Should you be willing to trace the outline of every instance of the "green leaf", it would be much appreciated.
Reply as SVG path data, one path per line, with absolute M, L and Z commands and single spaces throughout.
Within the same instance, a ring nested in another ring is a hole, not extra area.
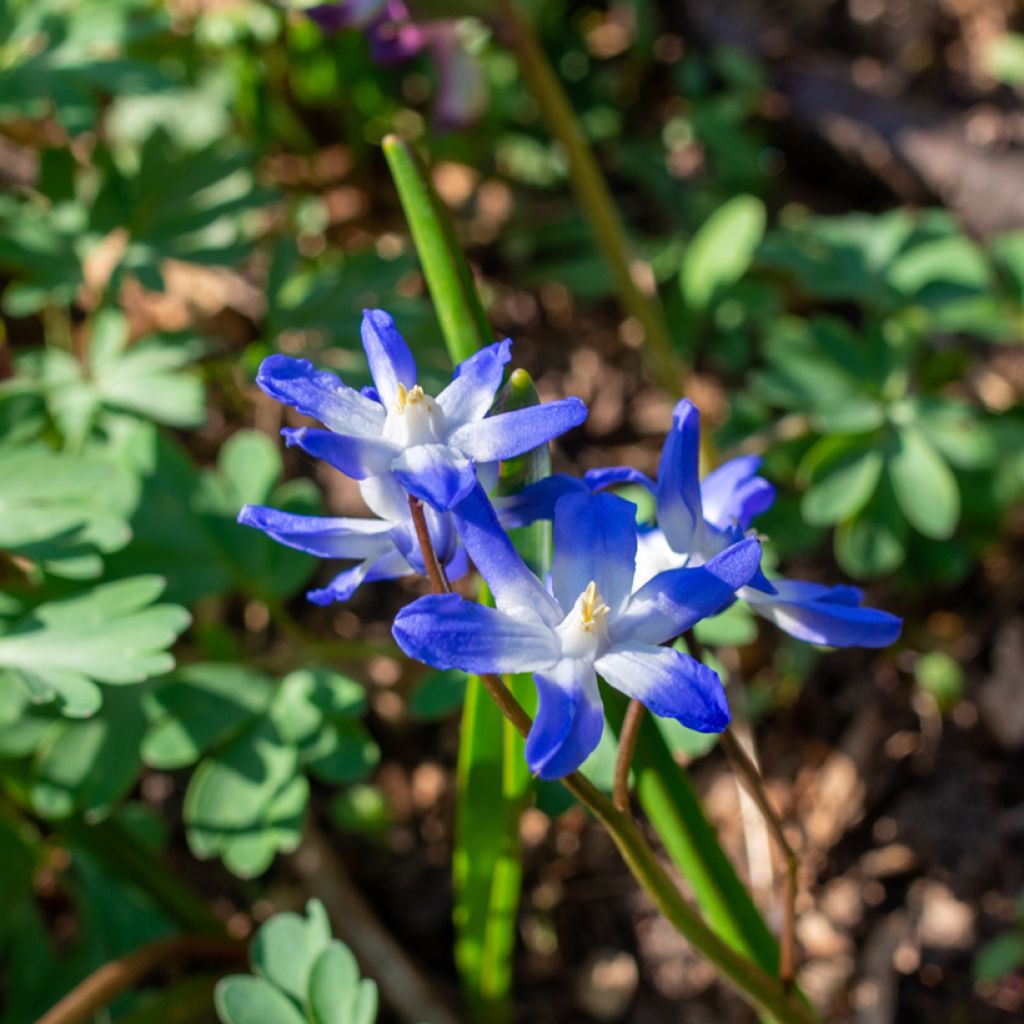
M 445 718 L 462 706 L 465 698 L 468 676 L 460 670 L 446 670 L 428 674 L 418 681 L 409 698 L 409 710 L 417 719 L 429 721 Z
M 775 941 L 721 846 L 687 774 L 675 761 L 652 716 L 644 715 L 633 763 L 633 771 L 639 800 L 670 857 L 690 886 L 711 927 L 732 947 L 750 957 L 769 973 L 777 971 L 778 953 Z M 616 734 L 620 733 L 628 700 L 616 691 L 606 688 L 604 692 L 609 723 Z
M 371 1024 L 376 1020 L 378 1004 L 377 985 L 370 979 L 360 980 L 358 966 L 352 953 L 340 942 L 334 941 L 319 955 L 310 972 L 309 999 L 310 1016 L 313 1024 Z
M 902 564 L 906 553 L 907 526 L 896 503 L 890 482 L 884 477 L 874 498 L 852 521 L 842 524 L 837 528 L 834 539 L 835 554 L 841 568 L 850 575 L 859 578 L 879 576 L 894 570 Z
M 188 624 L 191 616 L 181 607 L 154 603 L 163 590 L 163 581 L 157 577 L 141 577 L 104 585 L 75 597 L 40 605 L 0 638 L 0 665 L 14 669 L 34 702 L 60 699 L 65 715 L 80 716 L 91 714 L 100 704 L 96 683 L 119 684 L 135 683 L 170 670 L 175 662 L 167 649 Z
M 749 269 L 755 253 L 764 235 L 766 216 L 764 204 L 755 196 L 739 195 L 720 206 L 704 223 L 693 236 L 685 253 L 679 275 L 680 288 L 687 306 L 694 311 L 703 311 L 710 305 L 715 295 L 724 287 L 740 279 Z
M 261 978 L 246 976 L 232 976 L 221 980 L 215 991 L 215 1003 L 218 1015 L 223 1024 L 306 1024 L 306 1018 L 297 1008 L 278 988 Z
M 939 651 L 931 651 L 920 656 L 914 666 L 914 672 L 918 685 L 933 697 L 943 713 L 948 712 L 962 697 L 965 687 L 965 675 L 960 665 L 946 653 Z
M 889 474 L 898 503 L 908 521 L 921 533 L 933 539 L 948 539 L 956 528 L 960 514 L 960 495 L 956 480 L 948 465 L 920 430 L 908 427 L 897 435 L 895 449 L 888 459 Z
M 459 363 L 493 341 L 493 333 L 476 291 L 471 272 L 461 252 L 448 214 L 432 186 L 427 171 L 410 145 L 391 134 L 383 141 L 383 150 L 411 231 L 452 362 Z
M 984 62 L 987 72 L 996 80 L 1019 89 L 1024 89 L 1024 35 L 1012 32 L 1003 32 L 991 41 L 985 49 Z
M 694 628 L 696 638 L 703 644 L 711 646 L 743 646 L 753 642 L 757 636 L 757 622 L 745 604 L 737 602 L 723 612 L 698 622 Z
M 298 753 L 295 747 L 286 744 L 268 719 L 264 719 L 210 759 L 203 761 L 193 775 L 185 796 L 184 815 L 190 847 L 199 858 L 207 858 L 220 855 L 231 870 L 243 877 L 257 876 L 267 868 L 278 851 L 291 851 L 299 845 L 308 796 L 308 781 L 298 770 Z
M 245 666 L 229 663 L 200 663 L 181 668 L 158 685 L 147 697 L 147 709 L 152 723 L 142 743 L 143 760 L 155 769 L 172 770 L 195 763 L 203 753 L 225 742 L 267 710 L 274 690 L 271 681 L 260 673 Z
M 982 947 L 975 958 L 973 968 L 975 977 L 980 981 L 996 984 L 1024 966 L 1024 932 L 1018 930 L 1007 932 L 998 936 Z
M 822 526 L 837 523 L 857 513 L 868 501 L 876 489 L 885 460 L 882 452 L 871 437 L 838 435 L 824 438 L 817 442 L 804 459 L 800 472 L 810 481 L 801 503 L 801 511 L 805 520 L 812 525 Z
M 0 450 L 0 477 L 5 482 L 0 492 L 0 548 L 35 561 L 52 574 L 75 578 L 98 576 L 104 567 L 100 555 L 124 548 L 131 536 L 127 520 L 138 489 L 130 473 L 108 458 L 91 455 L 74 456 L 56 453 L 41 445 L 22 448 Z
M 254 971 L 302 1004 L 306 1001 L 313 965 L 331 942 L 331 931 L 325 910 L 320 902 L 312 899 L 307 906 L 306 916 L 290 913 L 277 913 L 261 927 L 251 945 L 250 957 Z
M 66 817 L 77 811 L 103 816 L 134 785 L 141 767 L 140 746 L 145 727 L 145 718 L 137 694 L 123 691 L 112 691 L 106 695 L 103 705 L 93 717 L 83 721 L 58 723 L 40 749 L 32 771 L 31 800 L 36 812 L 49 819 Z

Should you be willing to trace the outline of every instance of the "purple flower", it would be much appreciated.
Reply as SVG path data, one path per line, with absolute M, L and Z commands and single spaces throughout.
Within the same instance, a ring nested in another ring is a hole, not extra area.
M 761 548 L 755 539 L 741 540 L 700 567 L 668 570 L 634 590 L 636 542 L 635 507 L 613 495 L 569 494 L 558 499 L 554 514 L 555 545 L 550 594 L 522 561 L 499 523 L 495 511 L 478 485 L 454 511 L 462 541 L 495 598 L 495 609 L 449 594 L 424 597 L 400 611 L 392 632 L 404 652 L 438 668 L 457 668 L 476 673 L 533 672 L 539 698 L 538 712 L 525 749 L 531 771 L 543 778 L 557 778 L 574 771 L 597 746 L 604 726 L 597 676 L 657 713 L 700 731 L 719 732 L 731 718 L 720 679 L 710 668 L 663 644 L 723 607 L 758 569 Z
M 327 428 L 285 428 L 282 432 L 288 445 L 297 446 L 358 481 L 390 473 L 408 492 L 440 511 L 446 511 L 468 494 L 476 482 L 476 468 L 530 451 L 584 421 L 588 411 L 577 397 L 488 416 L 510 355 L 511 342 L 506 339 L 480 351 L 458 366 L 451 382 L 435 399 L 417 385 L 417 368 L 412 355 L 389 314 L 381 310 L 367 310 L 362 318 L 362 338 L 375 388 L 369 395 L 353 390 L 332 373 L 316 370 L 310 362 L 281 355 L 266 358 L 259 369 L 257 383 L 267 394 L 322 422 Z

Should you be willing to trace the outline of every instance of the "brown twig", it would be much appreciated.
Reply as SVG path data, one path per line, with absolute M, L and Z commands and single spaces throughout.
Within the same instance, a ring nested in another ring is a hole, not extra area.
M 613 802 L 617 809 L 624 814 L 629 814 L 629 775 L 643 717 L 644 705 L 637 700 L 632 698 L 625 714 L 619 737 L 619 748 L 615 768 L 613 788 Z
M 734 770 L 760 811 L 785 861 L 786 869 L 783 896 L 783 918 L 780 945 L 780 979 L 787 988 L 791 987 L 795 979 L 796 965 L 795 908 L 797 885 L 798 859 L 786 837 L 781 821 L 768 799 L 758 768 L 731 730 L 727 729 L 720 736 L 721 745 Z
M 244 963 L 246 950 L 240 943 L 208 936 L 177 936 L 150 943 L 100 967 L 85 979 L 40 1018 L 35 1024 L 88 1024 L 97 1013 L 155 969 L 169 961 L 196 959 Z
M 437 557 L 431 538 L 422 503 L 419 499 L 409 493 L 408 503 L 412 520 L 424 561 L 427 575 L 432 587 L 436 593 L 451 593 L 451 587 L 444 569 Z

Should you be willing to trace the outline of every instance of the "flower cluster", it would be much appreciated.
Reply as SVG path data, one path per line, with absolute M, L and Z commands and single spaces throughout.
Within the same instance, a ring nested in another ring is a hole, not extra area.
M 415 21 L 404 0 L 334 0 L 305 8 L 305 12 L 328 34 L 350 29 L 362 30 L 369 44 L 372 60 L 383 66 L 402 64 L 422 54 L 429 55 L 436 71 L 438 88 L 435 104 L 435 120 L 440 130 L 453 130 L 466 127 L 479 118 L 487 105 L 487 90 L 483 70 L 478 60 L 468 51 L 463 38 L 459 19 L 447 18 L 425 21 Z
M 901 620 L 883 611 L 862 607 L 859 590 L 764 576 L 760 543 L 748 530 L 774 500 L 774 488 L 758 475 L 759 460 L 742 456 L 699 479 L 699 413 L 689 401 L 680 401 L 662 453 L 657 482 L 626 466 L 592 471 L 580 479 L 557 473 L 493 504 L 488 495 L 498 463 L 544 444 L 585 420 L 586 407 L 574 398 L 491 415 L 510 352 L 508 340 L 487 347 L 457 367 L 452 382 L 434 399 L 418 385 L 415 361 L 387 312 L 366 311 L 361 335 L 375 386 L 359 392 L 306 361 L 274 355 L 263 362 L 256 380 L 265 392 L 325 425 L 283 430 L 287 441 L 355 479 L 375 519 L 308 517 L 247 505 L 238 518 L 283 543 L 322 557 L 359 560 L 309 599 L 324 604 L 348 598 L 362 582 L 426 571 L 412 513 L 422 507 L 434 552 L 452 580 L 465 573 L 471 559 L 493 595 L 493 608 L 448 592 L 419 598 L 398 613 L 392 632 L 403 651 L 435 667 L 481 673 L 533 672 L 539 709 L 525 748 L 531 771 L 546 779 L 574 771 L 596 747 L 604 727 L 598 677 L 658 714 L 702 732 L 720 732 L 731 717 L 722 684 L 715 672 L 670 644 L 694 625 L 739 600 L 800 640 L 823 645 L 881 647 L 896 639 Z M 544 518 L 553 519 L 554 551 L 550 577 L 542 582 L 523 562 L 505 531 Z M 625 483 L 641 484 L 656 497 L 657 525 L 638 526 L 635 506 L 606 490 Z

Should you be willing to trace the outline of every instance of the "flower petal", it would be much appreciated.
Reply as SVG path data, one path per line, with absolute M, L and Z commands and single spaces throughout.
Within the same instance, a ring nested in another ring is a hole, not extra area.
M 392 472 L 407 491 L 440 511 L 448 510 L 465 497 L 476 484 L 476 477 L 472 463 L 460 453 L 445 445 L 431 444 L 406 449 L 392 464 Z
M 531 771 L 542 779 L 557 779 L 575 771 L 598 745 L 603 731 L 604 717 L 594 669 L 588 661 L 564 658 L 551 668 L 534 674 L 538 695 L 538 711 L 526 742 L 526 758 Z
M 340 433 L 368 437 L 380 437 L 384 423 L 384 411 L 380 406 L 345 384 L 333 373 L 317 370 L 311 362 L 277 354 L 266 358 L 261 363 L 256 380 L 261 389 L 272 398 L 291 406 L 301 413 L 316 419 L 332 430 Z
M 564 610 L 569 610 L 591 581 L 595 582 L 612 620 L 620 612 L 631 592 L 635 566 L 637 536 L 634 504 L 610 494 L 574 494 L 561 498 L 556 505 L 554 520 L 554 555 L 551 574 L 554 594 Z
M 640 484 L 655 494 L 657 486 L 647 475 L 631 467 L 624 467 L 620 466 L 592 469 L 585 472 L 583 478 L 586 485 L 591 491 L 597 491 L 622 484 Z
M 348 436 L 314 428 L 284 428 L 281 432 L 289 447 L 298 446 L 315 458 L 321 459 L 351 478 L 361 480 L 367 477 L 387 472 L 401 449 L 393 443 L 379 438 Z
M 562 611 L 540 581 L 523 561 L 499 522 L 494 508 L 478 483 L 453 511 L 459 535 L 469 555 L 489 587 L 499 608 L 520 617 L 531 616 L 550 626 L 556 625 L 563 617 Z
M 397 401 L 397 389 L 399 384 L 410 390 L 417 382 L 417 368 L 411 352 L 395 325 L 393 318 L 384 309 L 364 310 L 361 328 L 362 343 L 366 353 L 372 378 L 385 409 L 391 409 Z
M 737 589 L 750 581 L 759 568 L 761 549 L 756 539 L 750 538 L 733 545 L 700 567 L 672 569 L 658 574 L 633 595 L 621 616 L 610 625 L 613 642 L 637 641 L 652 644 L 660 644 L 679 635 L 703 618 L 715 614 L 732 599 Z
M 484 348 L 457 366 L 452 382 L 437 396 L 437 401 L 444 413 L 449 429 L 454 429 L 464 424 L 482 419 L 493 405 L 495 396 L 501 384 L 504 368 L 511 358 L 511 339 L 506 339 Z
M 261 530 L 278 542 L 322 558 L 365 558 L 374 557 L 394 547 L 390 535 L 394 525 L 382 519 L 356 518 L 344 518 L 298 515 L 263 506 L 245 505 L 239 513 L 237 522 Z
M 805 642 L 834 647 L 855 647 L 880 648 L 888 646 L 898 638 L 902 625 L 900 618 L 884 611 L 859 606 L 861 595 L 857 588 L 845 586 L 832 588 L 803 581 L 772 579 L 777 592 L 772 596 L 745 586 L 739 595 L 756 613 L 772 622 L 785 632 Z
M 363 583 L 398 578 L 412 573 L 413 569 L 398 551 L 392 550 L 376 558 L 369 558 L 355 566 L 340 573 L 325 587 L 307 592 L 307 599 L 312 603 L 323 606 L 348 600 Z
M 426 595 L 402 609 L 397 615 L 393 628 L 395 640 L 405 653 L 434 667 L 443 669 L 458 668 L 468 672 L 520 672 L 549 667 L 559 658 L 560 646 L 554 631 L 540 624 L 520 621 L 496 609 L 465 600 L 456 594 Z
M 507 529 L 525 526 L 541 519 L 552 520 L 556 502 L 567 493 L 587 493 L 587 485 L 581 480 L 563 473 L 556 473 L 530 484 L 517 494 L 495 500 L 495 506 L 502 524 Z
M 737 526 L 744 531 L 748 528 L 753 518 L 770 508 L 775 499 L 775 489 L 768 481 L 756 476 L 762 460 L 757 456 L 742 456 L 728 461 L 709 473 L 701 483 L 700 488 L 704 519 L 718 528 Z
M 632 698 L 638 700 L 656 715 L 677 720 L 688 728 L 701 732 L 722 732 L 730 722 L 730 712 L 721 680 L 715 672 L 691 657 L 671 648 L 632 642 L 615 646 L 595 663 L 595 668 L 608 683 Z
M 679 553 L 691 553 L 703 527 L 703 518 L 699 474 L 700 413 L 688 399 L 683 399 L 675 407 L 672 426 L 666 438 L 660 460 L 657 484 L 657 520 L 671 547 Z
M 475 461 L 484 462 L 510 458 L 536 448 L 583 422 L 587 415 L 586 405 L 576 397 L 561 400 L 499 414 L 485 419 L 464 424 L 449 435 L 448 442 Z

